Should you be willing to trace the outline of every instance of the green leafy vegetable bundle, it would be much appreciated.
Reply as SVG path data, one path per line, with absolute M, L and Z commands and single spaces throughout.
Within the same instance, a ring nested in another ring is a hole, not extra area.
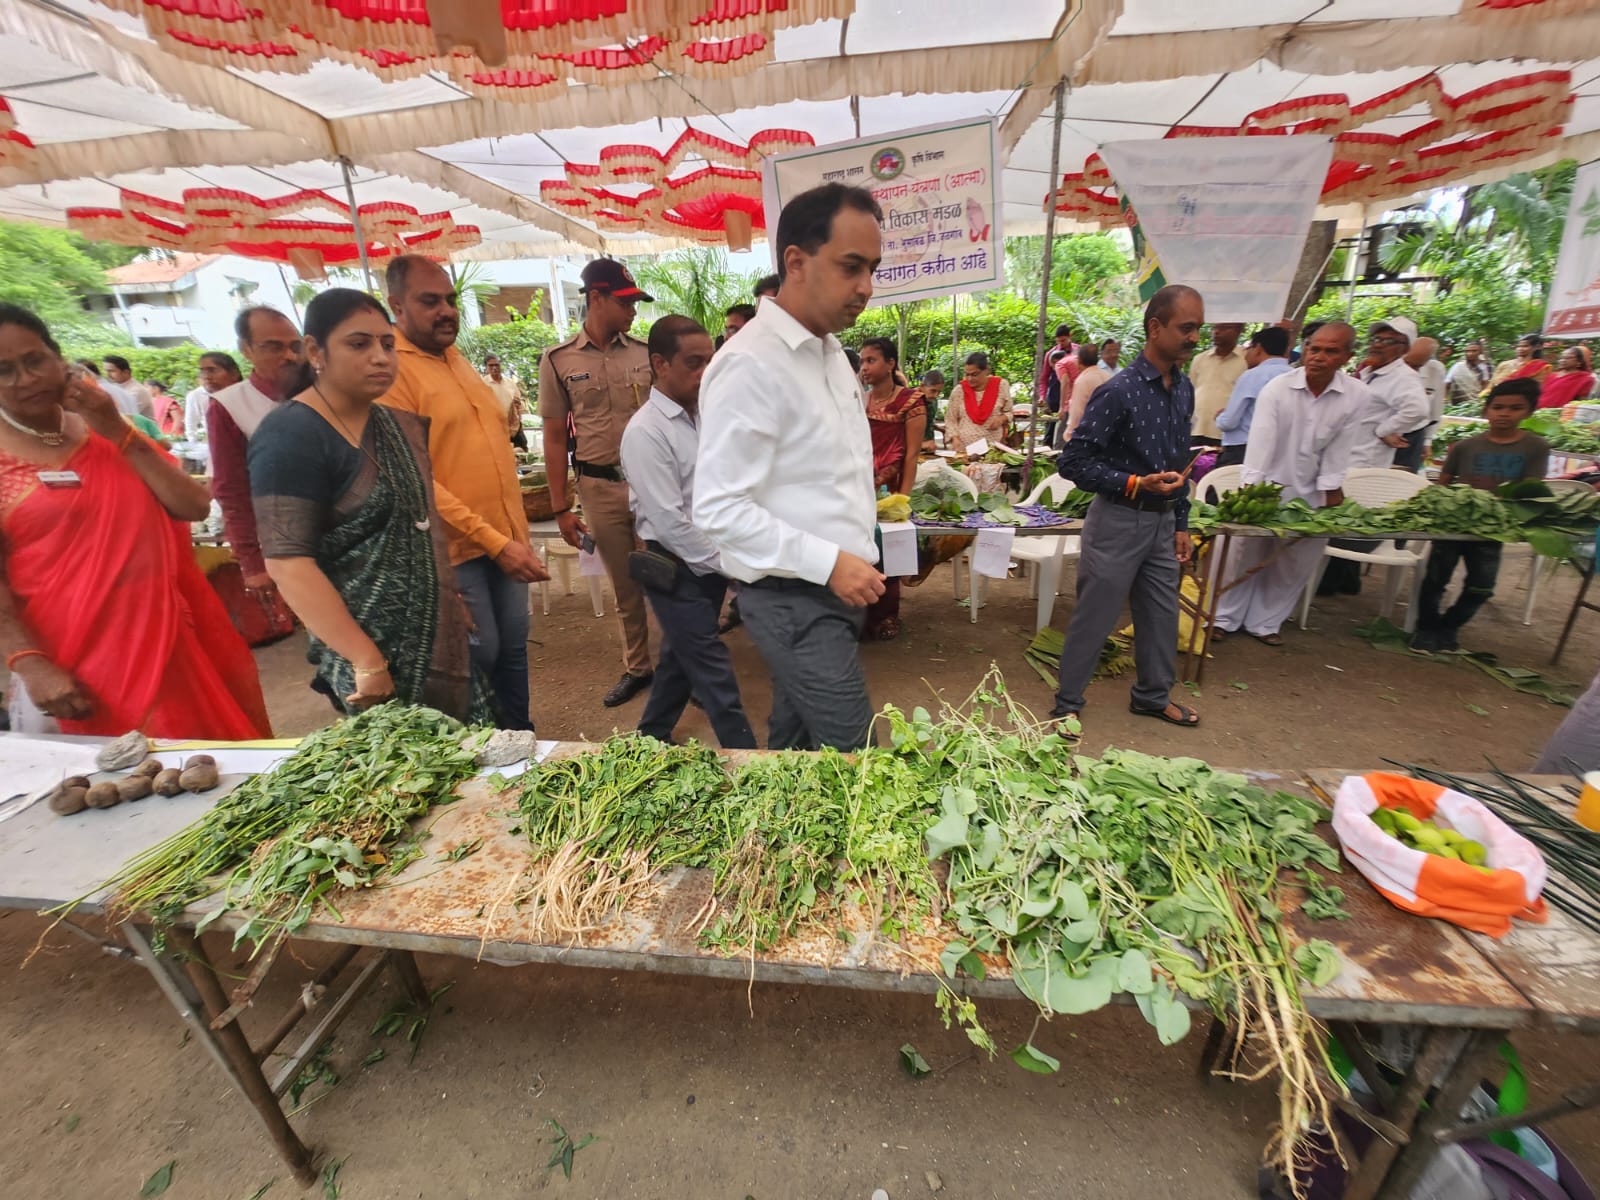
M 224 903 L 201 923 L 201 928 L 228 910 L 247 910 L 250 916 L 234 939 L 261 946 L 302 930 L 320 902 L 328 902 L 338 889 L 368 886 L 381 875 L 397 872 L 420 855 L 410 830 L 410 820 L 451 799 L 455 786 L 475 772 L 475 753 L 467 726 L 436 710 L 390 702 L 315 732 L 272 771 L 251 777 L 221 799 L 204 817 L 130 861 L 104 886 L 115 889 L 111 907 L 116 914 L 144 914 L 167 925 L 187 906 L 221 890 Z
M 913 515 L 931 521 L 958 523 L 973 513 L 984 513 L 991 522 L 1020 525 L 1026 520 L 1014 511 L 1009 500 L 1003 494 L 981 493 L 975 496 L 954 482 L 936 475 L 915 485 L 909 497 Z
M 1279 868 L 1318 863 L 1337 870 L 1338 853 L 1313 830 L 1324 809 L 1289 793 L 1270 793 L 1194 759 L 1165 759 L 1114 749 L 1099 759 L 1071 756 L 1060 738 L 1025 722 L 992 676 L 966 713 L 947 713 L 939 724 L 919 709 L 909 719 L 890 713 L 895 746 L 920 762 L 939 803 L 927 833 L 927 853 L 949 861 L 945 915 L 962 935 L 943 952 L 942 967 L 983 976 L 983 955 L 1003 955 L 1019 988 L 1043 1014 L 1088 1012 L 1129 993 L 1164 1044 L 1183 1038 L 1191 1022 L 1182 998 L 1204 1003 L 1239 1029 L 1239 1044 L 1266 1054 L 1252 1076 L 1280 1072 L 1280 1121 L 1272 1151 L 1291 1178 L 1302 1169 L 1303 1135 L 1329 1115 L 1318 1072 L 1325 1065 L 1320 1035 L 1305 1012 L 1274 893 Z M 993 1049 L 970 1003 L 941 995 L 945 1018 L 957 1017 L 975 1043 Z M 1054 1070 L 1057 1064 L 1030 1040 L 1011 1053 L 1016 1063 L 1030 1070 Z

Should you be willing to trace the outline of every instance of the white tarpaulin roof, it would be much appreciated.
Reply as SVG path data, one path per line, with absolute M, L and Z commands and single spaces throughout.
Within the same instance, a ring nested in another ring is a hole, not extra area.
M 1456 112 L 1455 99 L 1512 78 L 1539 76 L 1545 97 L 1538 128 L 1476 108 L 1475 124 L 1447 128 L 1404 151 L 1439 153 L 1489 128 L 1508 139 L 1452 163 L 1450 172 L 1422 183 L 1371 184 L 1358 203 L 1389 201 L 1436 184 L 1505 174 L 1568 156 L 1588 159 L 1600 152 L 1600 0 L 1263 0 L 1244 6 L 1160 0 L 832 0 L 848 17 L 777 29 L 764 64 L 745 71 L 669 72 L 608 84 L 568 79 L 515 98 L 469 90 L 443 71 L 392 80 L 344 62 L 324 61 L 293 74 L 181 58 L 149 32 L 130 0 L 111 7 L 92 0 L 0 0 L 0 94 L 33 149 L 0 158 L 0 215 L 60 224 L 71 206 L 115 208 L 120 188 L 177 201 L 188 188 L 225 188 L 266 198 L 312 187 L 343 199 L 338 157 L 353 163 L 357 204 L 391 199 L 481 229 L 483 244 L 467 256 L 545 255 L 578 249 L 633 253 L 661 248 L 661 239 L 603 232 L 540 202 L 540 184 L 565 178 L 563 163 L 596 163 L 604 147 L 626 142 L 665 151 L 688 126 L 732 142 L 767 129 L 802 130 L 818 144 L 984 114 L 1000 116 L 1007 232 L 1041 229 L 1050 181 L 1051 93 L 1057 79 L 1067 79 L 1060 170 L 1077 174 L 1103 142 L 1165 137 L 1176 126 L 1234 132 L 1265 108 L 1322 97 L 1279 123 L 1364 104 L 1435 74 L 1435 84 L 1336 132 L 1399 137 Z

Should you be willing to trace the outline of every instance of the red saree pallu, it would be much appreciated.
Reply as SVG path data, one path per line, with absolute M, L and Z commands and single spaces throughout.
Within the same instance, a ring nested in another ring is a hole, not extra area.
M 80 681 L 96 709 L 87 721 L 60 720 L 63 733 L 117 735 L 136 729 L 155 737 L 239 740 L 270 736 L 270 727 L 253 658 L 194 560 L 186 524 L 172 518 L 118 450 L 108 441 L 92 433 L 63 468 L 78 475 L 79 486 L 47 486 L 38 479 L 39 465 L 0 454 L 0 533 L 6 548 L 6 575 L 20 618 L 52 661 Z
M 893 492 L 898 489 L 906 456 L 915 454 L 916 450 L 908 445 L 907 426 L 911 419 L 925 412 L 925 405 L 919 393 L 910 388 L 902 388 L 888 401 L 880 406 L 874 404 L 869 396 L 867 411 L 872 442 L 875 486 L 888 486 Z

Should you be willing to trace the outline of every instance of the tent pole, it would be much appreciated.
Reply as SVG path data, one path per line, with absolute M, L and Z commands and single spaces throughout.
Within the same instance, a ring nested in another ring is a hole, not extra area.
M 374 285 L 371 273 L 366 242 L 360 223 L 356 201 L 353 190 L 350 159 L 341 156 L 339 160 L 349 207 L 354 237 L 356 241 L 362 270 L 366 285 L 366 290 L 370 293 L 374 291 Z
M 1046 354 L 1048 311 L 1053 260 L 1053 242 L 1056 213 L 1055 192 L 1059 185 L 1059 162 L 1061 133 L 1064 116 L 1064 78 L 1055 87 L 1049 198 L 1044 236 L 1042 282 L 1036 336 L 1036 354 L 1031 385 L 1030 414 L 1022 486 L 1025 495 L 1029 490 L 1028 484 L 1032 476 L 1039 411 L 1042 401 L 1037 382 L 1042 378 Z
M 1352 315 L 1355 290 L 1360 257 L 1363 245 L 1366 240 L 1367 230 L 1366 210 L 1363 208 L 1363 223 L 1352 250 L 1348 275 L 1347 302 L 1345 320 L 1347 324 L 1350 320 Z

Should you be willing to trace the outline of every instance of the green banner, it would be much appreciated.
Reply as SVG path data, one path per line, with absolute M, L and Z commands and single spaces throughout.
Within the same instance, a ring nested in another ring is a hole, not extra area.
M 1155 292 L 1167 284 L 1153 249 L 1146 241 L 1136 215 L 1130 206 L 1126 196 L 1122 196 L 1118 203 L 1124 220 L 1131 232 L 1136 263 L 1135 275 L 1141 302 L 1148 302 Z

